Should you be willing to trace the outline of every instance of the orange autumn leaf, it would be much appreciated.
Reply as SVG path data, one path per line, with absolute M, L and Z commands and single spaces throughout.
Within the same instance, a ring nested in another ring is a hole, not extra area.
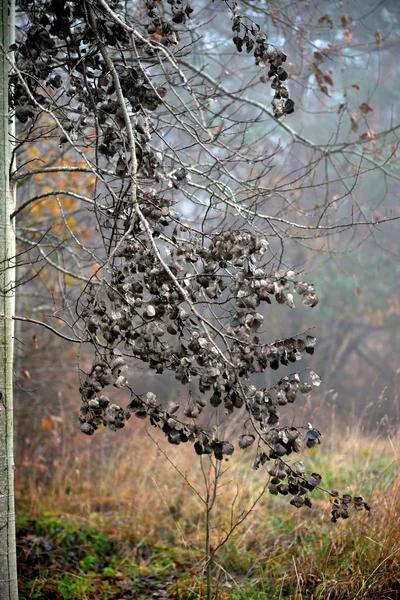
M 47 430 L 51 430 L 53 428 L 53 424 L 51 420 L 44 418 L 43 417 L 41 424 L 42 422 L 42 425 L 43 429 Z

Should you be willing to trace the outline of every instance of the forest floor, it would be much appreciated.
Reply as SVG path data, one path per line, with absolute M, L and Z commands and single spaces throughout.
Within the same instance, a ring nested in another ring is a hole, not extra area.
M 205 507 L 203 500 L 211 472 L 205 460 L 202 465 L 189 445 L 184 452 L 157 443 L 157 447 L 145 436 L 140 438 L 141 459 L 137 461 L 138 451 L 128 438 L 111 454 L 108 442 L 89 451 L 90 464 L 85 462 L 86 447 L 81 447 L 74 461 L 58 462 L 49 479 L 43 469 L 39 477 L 17 482 L 17 532 L 20 599 L 75 600 L 126 600 L 130 599 L 207 600 L 205 568 Z M 217 500 L 210 514 L 211 546 L 215 548 L 230 533 L 229 537 L 216 553 L 211 575 L 212 590 L 209 598 L 220 600 L 323 600 L 400 600 L 400 478 L 398 464 L 400 443 L 389 436 L 384 439 L 352 434 L 343 439 L 311 451 L 302 457 L 309 471 L 322 473 L 324 487 L 363 496 L 371 504 L 371 512 L 352 513 L 349 519 L 331 523 L 329 497 L 318 491 L 312 494 L 314 507 L 297 509 L 289 505 L 288 498 L 264 493 L 241 524 L 240 519 L 260 495 L 266 480 L 266 471 L 251 469 L 251 452 L 247 451 L 230 460 L 220 480 Z

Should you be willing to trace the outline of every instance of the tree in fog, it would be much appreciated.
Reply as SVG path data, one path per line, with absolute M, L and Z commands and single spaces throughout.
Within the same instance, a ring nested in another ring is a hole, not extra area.
M 242 429 L 237 442 L 242 449 L 255 444 L 255 469 L 269 463 L 271 494 L 290 495 L 293 506 L 311 505 L 309 493 L 322 482 L 320 475 L 299 471 L 286 457 L 319 443 L 320 433 L 314 426 L 280 426 L 279 409 L 320 385 L 320 377 L 307 366 L 296 366 L 304 356 L 314 354 L 316 340 L 310 331 L 293 330 L 282 337 L 292 309 L 299 304 L 312 308 L 319 304 L 314 284 L 305 273 L 308 252 L 330 253 L 340 244 L 355 247 L 396 215 L 359 202 L 354 191 L 362 177 L 371 172 L 391 179 L 397 141 L 392 121 L 379 133 L 368 126 L 373 110 L 369 96 L 362 98 L 359 83 L 341 83 L 341 97 L 332 104 L 340 75 L 334 68 L 358 57 L 351 54 L 353 17 L 349 13 L 323 12 L 321 3 L 270 2 L 266 8 L 251 3 L 205 2 L 194 8 L 185 2 L 68 2 L 53 0 L 18 3 L 15 61 L 2 40 L 3 80 L 9 67 L 11 117 L 19 124 L 12 145 L 11 183 L 20 189 L 17 207 L 3 217 L 3 227 L 16 223 L 18 249 L 14 258 L 3 248 L 4 275 L 13 279 L 2 290 L 17 290 L 24 314 L 14 315 L 14 321 L 30 323 L 79 346 L 79 357 L 91 357 L 91 367 L 80 358 L 80 431 L 92 436 L 101 424 L 114 431 L 124 427 L 132 413 L 162 430 L 171 444 L 192 443 L 198 455 L 212 455 L 217 462 L 233 453 L 236 440 L 225 437 L 229 416 L 241 410 Z M 170 372 L 181 385 L 176 401 L 166 403 L 150 389 L 142 389 L 134 375 L 137 364 L 144 364 L 157 375 Z M 363 500 L 332 494 L 332 520 L 348 516 L 350 507 L 364 508 Z M 278 333 L 268 321 L 267 305 L 279 305 Z M 286 368 L 278 379 L 261 386 L 259 374 Z M 341 101 L 346 86 L 360 92 L 355 109 L 348 93 Z M 378 31 L 372 41 L 378 49 L 384 42 Z M 8 163 L 4 153 L 3 178 L 8 181 Z M 203 414 L 216 417 L 208 427 Z M 11 409 L 10 390 L 5 400 Z M 288 265 L 287 252 L 295 261 Z

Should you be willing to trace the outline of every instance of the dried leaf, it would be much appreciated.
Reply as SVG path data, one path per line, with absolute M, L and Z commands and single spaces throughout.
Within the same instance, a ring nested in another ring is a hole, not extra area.
M 343 34 L 343 36 L 347 43 L 349 44 L 351 43 L 353 38 L 353 34 L 351 30 L 347 29 L 346 29 Z
M 156 315 L 156 311 L 154 306 L 152 305 L 148 305 L 145 310 L 144 313 L 144 315 L 148 318 L 152 318 Z
M 323 25 L 327 25 L 331 28 L 333 28 L 334 25 L 331 17 L 327 14 L 325 14 L 318 20 L 318 24 Z
M 317 375 L 314 371 L 310 371 L 310 377 L 313 385 L 317 387 L 319 387 L 321 383 L 321 379 L 318 374 Z
M 303 382 L 299 384 L 299 389 L 300 393 L 307 395 L 308 394 L 312 391 L 312 387 L 310 384 Z
M 341 24 L 344 28 L 345 27 L 351 23 L 352 23 L 353 19 L 348 13 L 343 13 L 341 16 Z
M 275 484 L 271 483 L 270 483 L 268 487 L 269 492 L 273 495 L 278 495 L 279 492 L 277 486 Z
M 173 415 L 174 414 L 178 411 L 179 407 L 179 404 L 171 400 L 170 400 L 167 405 L 167 406 L 166 410 L 169 415 Z
M 222 443 L 222 454 L 225 456 L 229 456 L 233 454 L 234 452 L 234 447 L 230 442 L 224 441 Z
M 319 303 L 319 299 L 314 293 L 310 293 L 308 292 L 302 296 L 302 304 L 305 306 L 313 308 L 314 307 Z
M 302 497 L 298 495 L 294 496 L 293 496 L 289 503 L 297 508 L 304 506 L 304 501 Z
M 356 132 L 358 131 L 358 126 L 356 118 L 352 115 L 350 116 L 351 126 L 351 131 Z
M 239 436 L 238 440 L 239 446 L 241 449 L 245 449 L 253 444 L 255 440 L 255 436 L 251 434 L 244 434 L 240 436 Z
M 330 97 L 330 95 L 328 89 L 326 85 L 320 85 L 320 88 L 321 92 L 322 92 L 329 97 Z
M 297 294 L 301 295 L 305 294 L 308 290 L 309 285 L 305 282 L 297 282 L 296 280 L 294 287 L 295 290 Z
M 295 308 L 294 300 L 293 299 L 293 295 L 290 293 L 288 293 L 286 298 L 286 302 L 289 307 L 291 308 Z
M 364 102 L 359 107 L 360 111 L 364 114 L 368 114 L 368 113 L 373 111 L 373 109 L 368 103 Z

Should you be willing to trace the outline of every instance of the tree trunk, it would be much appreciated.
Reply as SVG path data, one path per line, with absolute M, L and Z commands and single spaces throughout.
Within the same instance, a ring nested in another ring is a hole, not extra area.
M 15 236 L 10 224 L 10 213 L 13 208 L 13 194 L 11 193 L 9 175 L 11 160 L 8 109 L 8 78 L 9 64 L 4 53 L 9 48 L 12 41 L 14 22 L 14 0 L 0 0 L 0 39 L 2 46 L 0 53 L 0 596 L 1 600 L 18 600 L 15 527 L 14 488 L 13 431 L 13 326 L 14 299 L 13 282 L 14 276 Z

